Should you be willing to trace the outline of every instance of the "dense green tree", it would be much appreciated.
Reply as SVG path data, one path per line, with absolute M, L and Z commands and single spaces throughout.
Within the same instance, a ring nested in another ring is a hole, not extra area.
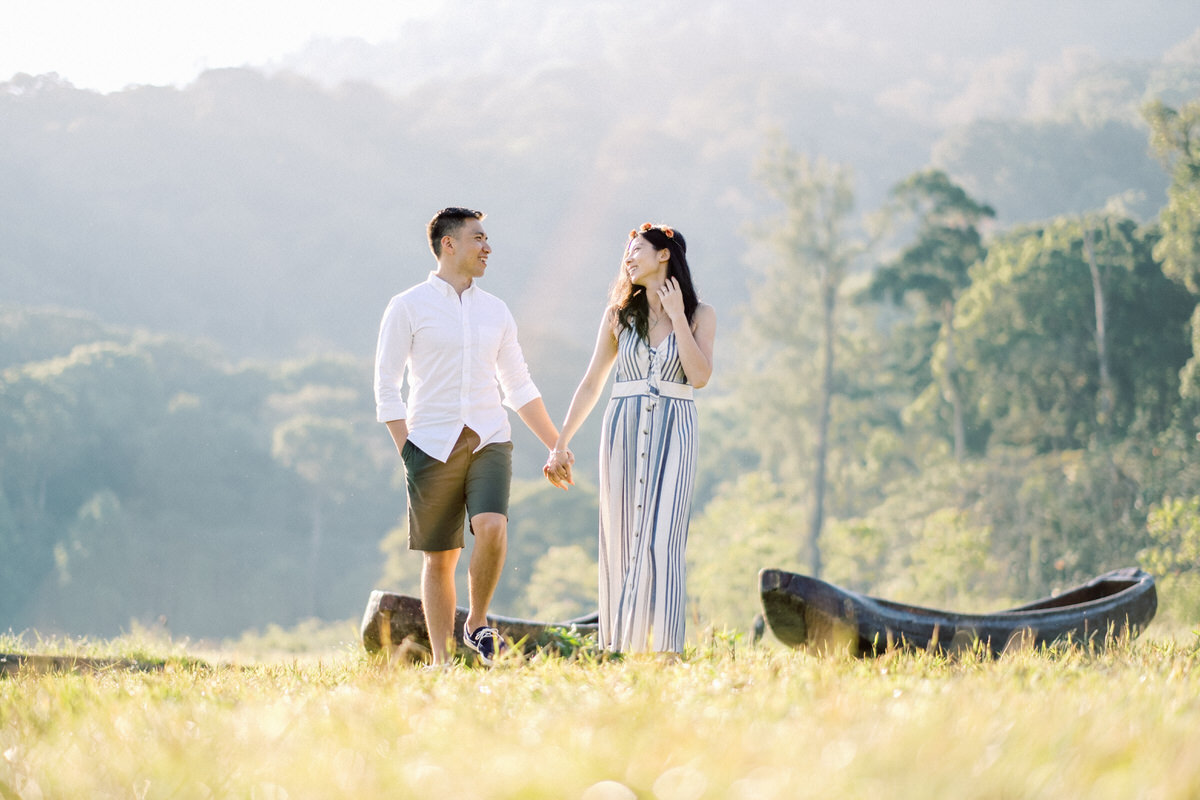
M 962 362 L 973 424 L 991 432 L 992 442 L 1032 446 L 1041 451 L 1083 448 L 1098 432 L 1101 402 L 1093 286 L 1084 245 L 1084 224 L 1065 218 L 1040 228 L 1015 232 L 996 239 L 985 260 L 973 272 L 973 283 L 959 301 L 956 344 Z M 1150 433 L 1164 429 L 1172 417 L 1178 394 L 1178 372 L 1189 356 L 1185 333 L 1193 304 L 1188 293 L 1164 277 L 1152 254 L 1155 238 L 1129 220 L 1113 219 L 1100 226 L 1087 222 L 1095 237 L 1093 247 L 1104 270 L 1110 306 L 1106 320 L 1112 395 L 1111 430 L 1119 436 L 1138 430 Z
M 1171 183 L 1167 190 L 1168 202 L 1159 215 L 1161 238 L 1155 248 L 1155 255 L 1162 263 L 1164 273 L 1183 284 L 1194 294 L 1200 294 L 1200 101 L 1191 102 L 1178 109 L 1171 108 L 1160 101 L 1154 101 L 1145 108 L 1144 115 L 1151 128 L 1150 139 L 1152 148 L 1169 173 Z
M 1151 146 L 1170 175 L 1171 182 L 1167 192 L 1168 202 L 1159 215 L 1160 239 L 1154 250 L 1155 257 L 1162 262 L 1164 273 L 1184 286 L 1195 295 L 1200 293 L 1200 101 L 1194 101 L 1176 109 L 1156 100 L 1143 110 L 1151 129 Z M 1200 400 L 1200 366 L 1194 357 L 1183 374 L 1182 393 L 1194 404 Z M 1192 317 L 1192 348 L 1194 353 L 1200 353 L 1200 305 Z
M 0 487 L 5 495 L 11 528 L 0 533 L 0 543 L 6 575 L 0 594 L 9 612 L 24 606 L 28 595 L 53 568 L 53 555 L 78 509 L 99 490 L 123 491 L 129 484 L 131 455 L 136 449 L 139 432 L 131 421 L 146 417 L 146 400 L 156 394 L 145 357 L 124 345 L 93 343 L 75 347 L 68 355 L 7 369 L 0 376 Z M 114 380 L 124 391 L 113 391 L 109 382 Z
M 758 402 L 767 404 L 753 417 L 763 436 L 774 440 L 769 452 L 785 463 L 795 457 L 779 456 L 779 447 L 795 450 L 807 437 L 799 429 L 811 429 L 811 468 L 801 471 L 811 482 L 810 517 L 803 543 L 813 575 L 821 574 L 820 535 L 825 523 L 831 420 L 836 384 L 836 344 L 839 333 L 838 310 L 843 284 L 852 266 L 868 246 L 853 230 L 853 179 L 847 167 L 797 153 L 784 140 L 776 138 L 768 148 L 757 171 L 761 182 L 779 209 L 776 215 L 768 218 L 762 232 L 775 254 L 760 265 L 762 281 L 752 289 L 752 304 L 746 322 L 762 353 L 753 363 L 771 387 L 743 382 L 742 391 L 759 395 Z M 808 383 L 816 388 L 808 403 L 796 388 Z M 806 368 L 815 349 L 816 374 Z
M 379 571 L 378 541 L 397 515 L 379 430 L 372 418 L 368 365 L 331 357 L 277 365 L 231 364 L 210 346 L 82 321 L 71 312 L 6 313 L 8 352 L 32 357 L 0 371 L 0 594 L 5 625 L 99 635 L 116 633 L 135 619 L 149 625 L 165 617 L 178 633 L 227 636 L 272 622 L 290 624 L 310 613 L 342 619 L 355 615 Z M 312 531 L 323 532 L 316 549 Z
M 1151 512 L 1147 521 L 1148 545 L 1138 556 L 1139 563 L 1159 580 L 1161 597 L 1168 611 L 1178 619 L 1193 621 L 1200 618 L 1200 495 L 1187 498 L 1165 497 Z
M 925 313 L 931 313 L 939 321 L 941 341 L 945 342 L 944 361 L 940 368 L 942 393 L 952 408 L 952 438 L 955 458 L 960 461 L 965 458 L 967 448 L 962 393 L 960 387 L 958 362 L 954 348 L 954 309 L 957 298 L 970 283 L 969 268 L 985 255 L 979 224 L 995 215 L 991 207 L 974 200 L 943 171 L 931 169 L 913 174 L 892 189 L 892 202 L 909 218 L 915 217 L 917 226 L 914 242 L 903 249 L 897 257 L 873 272 L 866 294 L 876 300 L 885 299 L 898 304 L 909 298 L 917 298 Z

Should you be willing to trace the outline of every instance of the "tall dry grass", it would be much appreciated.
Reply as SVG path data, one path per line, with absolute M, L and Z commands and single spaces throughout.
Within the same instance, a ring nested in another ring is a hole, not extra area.
M 675 664 L 648 657 L 606 661 L 583 655 L 512 660 L 491 670 L 465 667 L 436 672 L 374 660 L 348 646 L 316 656 L 241 661 L 236 653 L 190 654 L 176 645 L 136 654 L 149 671 L 114 668 L 45 674 L 30 670 L 0 680 L 0 795 L 4 798 L 518 798 L 754 798 L 1188 798 L 1200 796 L 1200 649 L 1193 634 L 1115 645 L 1103 653 L 1074 650 L 1014 653 L 999 659 L 894 653 L 870 661 L 828 657 L 716 636 Z M 106 643 L 103 655 L 121 655 L 122 645 Z

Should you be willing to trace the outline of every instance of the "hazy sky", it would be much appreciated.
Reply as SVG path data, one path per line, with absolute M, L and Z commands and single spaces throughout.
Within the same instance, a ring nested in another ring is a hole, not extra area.
M 0 26 L 0 82 L 19 72 L 35 74 L 54 72 L 81 88 L 112 92 L 133 84 L 189 84 L 203 69 L 271 64 L 297 52 L 314 39 L 360 38 L 373 44 L 399 40 L 404 23 L 438 16 L 461 39 L 459 51 L 441 54 L 461 58 L 499 47 L 506 63 L 520 60 L 521 36 L 530 34 L 534 51 L 577 46 L 580 24 L 588 37 L 628 39 L 623 30 L 587 28 L 603 17 L 592 13 L 606 5 L 573 0 L 198 0 L 6 0 Z M 1053 57 L 1065 47 L 1094 47 L 1114 58 L 1156 56 L 1200 27 L 1200 5 L 1191 0 L 972 0 L 758 0 L 748 5 L 730 4 L 710 23 L 727 26 L 731 45 L 756 51 L 756 37 L 772 38 L 772 19 L 798 18 L 818 61 L 840 71 L 853 70 L 865 52 L 890 53 L 896 68 L 942 56 L 979 59 L 995 54 L 1027 53 L 1035 59 Z M 691 0 L 655 0 L 646 9 L 671 9 L 665 18 L 696 24 L 712 16 L 712 10 Z M 422 28 L 408 28 L 418 47 L 426 43 Z M 630 0 L 609 0 L 621 17 Z M 536 37 L 545 26 L 553 29 L 550 43 Z M 1020 33 L 1007 39 L 997 28 Z M 796 28 L 784 26 L 794 40 Z
M 186 84 L 206 68 L 262 64 L 302 47 L 313 38 L 359 37 L 374 43 L 395 36 L 404 20 L 428 17 L 442 4 L 438 0 L 179 0 L 18 0 L 5 6 L 0 27 L 0 82 L 19 72 L 34 74 L 55 72 L 79 87 L 113 92 L 131 84 Z

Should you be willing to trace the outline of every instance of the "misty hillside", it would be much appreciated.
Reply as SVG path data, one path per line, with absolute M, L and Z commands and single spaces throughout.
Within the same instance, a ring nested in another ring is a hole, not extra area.
M 799 149 L 849 164 L 855 170 L 860 211 L 874 210 L 895 182 L 932 161 L 997 209 L 999 225 L 1098 208 L 1119 194 L 1133 214 L 1150 219 L 1161 205 L 1167 178 L 1148 154 L 1139 108 L 1151 96 L 1194 96 L 1200 86 L 1200 24 L 1184 29 L 1177 4 L 1128 5 L 1177 26 L 1168 46 L 1134 45 L 1098 28 L 1087 33 L 1113 52 L 1066 50 L 1028 15 L 871 16 L 854 24 L 895 29 L 892 50 L 860 50 L 855 28 L 815 19 L 800 9 L 770 13 L 714 1 L 689 14 L 671 6 L 640 16 L 630 2 L 539 12 L 513 2 L 480 7 L 455 26 L 415 22 L 395 43 L 320 42 L 273 65 L 205 72 L 186 88 L 136 87 L 106 95 L 76 89 L 57 76 L 15 76 L 0 88 L 0 297 L 7 302 L 84 309 L 105 320 L 213 339 L 235 356 L 279 356 L 335 350 L 370 357 L 381 310 L 390 295 L 423 278 L 432 264 L 422 226 L 436 208 L 454 203 L 483 208 L 496 253 L 485 284 L 511 302 L 534 363 L 548 349 L 574 373 L 585 358 L 626 231 L 643 220 L 669 221 L 687 234 L 701 294 L 731 312 L 745 295 L 748 227 L 768 209 L 754 177 L 755 162 L 772 132 L 780 132 Z M 1020 31 L 1023 50 L 1004 47 Z
M 718 308 L 717 371 L 704 396 L 689 572 L 702 618 L 743 626 L 760 565 L 794 566 L 918 601 L 1033 596 L 1142 557 L 1158 499 L 1200 496 L 1192 310 L 1194 273 L 1158 253 L 1161 242 L 1190 255 L 1192 167 L 1152 159 L 1143 107 L 1156 98 L 1193 113 L 1200 94 L 1200 14 L 1182 2 L 1053 3 L 768 3 L 498 2 L 455 7 L 432 0 L 419 20 L 379 43 L 322 40 L 270 63 L 207 71 L 183 87 L 137 86 L 106 94 L 73 87 L 68 74 L 0 78 L 0 463 L 0 625 L 107 636 L 131 624 L 210 638 L 309 619 L 350 620 L 373 586 L 416 591 L 421 561 L 405 549 L 402 475 L 388 434 L 374 420 L 370 369 L 379 318 L 390 296 L 421 280 L 433 265 L 423 227 L 435 209 L 452 204 L 483 208 L 494 254 L 483 282 L 513 307 L 534 377 L 557 419 L 582 373 L 628 231 L 643 221 L 668 222 L 687 235 L 698 291 Z M 540 479 L 543 449 L 517 424 L 510 550 L 495 611 L 538 618 L 566 596 L 582 610 L 594 603 L 595 473 L 599 415 L 574 440 L 580 485 L 565 495 Z M 805 182 L 778 179 L 799 160 L 777 159 L 789 148 L 852 169 L 855 213 L 816 223 L 778 220 L 782 204 L 803 217 Z M 896 184 L 933 165 L 948 171 L 950 205 L 860 252 L 864 230 Z M 823 312 L 806 257 L 778 257 L 771 247 L 832 230 L 840 296 L 836 318 Z M 837 363 L 816 356 L 828 320 Z M 1176 134 L 1164 116 L 1152 118 L 1156 143 Z M 1163 541 L 1163 554 L 1188 553 L 1185 542 Z

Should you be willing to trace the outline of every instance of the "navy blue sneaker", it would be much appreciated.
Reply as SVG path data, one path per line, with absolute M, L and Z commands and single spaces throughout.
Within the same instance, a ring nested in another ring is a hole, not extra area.
M 496 628 L 488 626 L 481 627 L 472 632 L 464 623 L 464 642 L 468 648 L 477 653 L 481 662 L 491 667 L 496 656 L 506 648 Z

